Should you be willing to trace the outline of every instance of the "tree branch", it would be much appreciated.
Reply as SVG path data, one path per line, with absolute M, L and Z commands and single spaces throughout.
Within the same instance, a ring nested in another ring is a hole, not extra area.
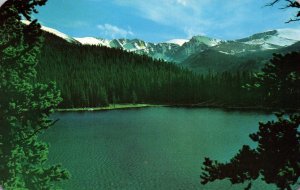
M 286 4 L 285 6 L 280 8 L 281 9 L 293 8 L 297 8 L 298 10 L 298 11 L 294 18 L 292 18 L 284 23 L 296 22 L 294 21 L 300 21 L 300 10 L 299 12 L 300 7 L 300 3 L 298 1 L 294 0 L 285 0 Z M 274 0 L 268 4 L 265 5 L 267 6 L 273 6 L 278 3 L 284 1 L 282 0 Z
M 41 127 L 37 129 L 33 132 L 33 133 L 29 135 L 25 138 L 20 140 L 22 142 L 29 140 L 31 138 L 36 135 L 41 131 L 44 129 L 47 129 L 45 127 Z M 50 124 L 47 126 L 47 128 L 52 126 L 56 124 L 59 120 L 60 119 L 57 119 L 55 120 Z
M 285 22 L 286 23 L 295 22 L 296 21 L 300 21 L 300 18 L 295 18 L 297 19 L 291 19 Z
M 280 1 L 281 0 L 274 0 L 274 1 L 266 5 L 267 6 L 272 6 Z

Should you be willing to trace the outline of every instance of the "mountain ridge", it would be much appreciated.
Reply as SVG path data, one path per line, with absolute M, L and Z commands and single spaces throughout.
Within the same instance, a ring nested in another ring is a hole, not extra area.
M 300 30 L 292 29 L 284 29 L 270 30 L 265 32 L 257 33 L 247 37 L 235 40 L 222 40 L 199 35 L 195 36 L 188 40 L 180 39 L 171 40 L 167 42 L 157 43 L 147 42 L 140 39 L 124 39 L 126 38 L 107 40 L 107 39 L 91 37 L 74 38 L 54 29 L 42 26 L 42 29 L 59 37 L 70 43 L 74 43 L 84 45 L 102 46 L 110 48 L 115 48 L 130 52 L 148 56 L 153 58 L 175 63 L 188 68 L 197 72 L 206 72 L 210 70 L 218 72 L 241 70 L 258 70 L 271 57 L 273 53 L 284 53 L 296 50 L 300 50 Z
M 272 49 L 278 49 L 282 47 L 286 47 L 294 44 L 300 40 L 300 30 L 287 28 L 281 29 L 271 30 L 254 34 L 250 36 L 234 40 L 223 40 L 201 35 L 196 35 L 189 39 L 174 39 L 164 42 L 157 43 L 149 42 L 139 39 L 127 39 L 123 38 L 110 40 L 97 37 L 72 37 L 57 30 L 46 26 L 42 26 L 42 29 L 58 36 L 66 40 L 71 43 L 79 43 L 83 45 L 95 45 L 104 46 L 112 48 L 120 48 L 126 51 L 135 52 L 141 54 L 147 54 L 151 57 L 168 61 L 172 61 L 178 63 L 184 60 L 193 53 L 197 53 L 205 50 L 211 48 L 222 53 L 235 55 L 257 51 L 262 51 Z

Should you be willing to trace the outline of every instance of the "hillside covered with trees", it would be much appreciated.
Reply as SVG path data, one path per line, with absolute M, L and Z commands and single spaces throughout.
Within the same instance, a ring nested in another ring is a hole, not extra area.
M 61 91 L 64 100 L 60 105 L 61 108 L 96 107 L 106 106 L 110 104 L 135 103 L 161 104 L 172 105 L 196 105 L 221 106 L 254 107 L 258 105 L 270 107 L 297 107 L 299 104 L 289 104 L 290 101 L 285 101 L 283 97 L 277 101 L 267 101 L 264 94 L 269 90 L 263 87 L 250 90 L 242 87 L 248 84 L 255 85 L 256 78 L 256 74 L 246 71 L 239 71 L 234 69 L 232 72 L 221 72 L 217 73 L 208 71 L 204 74 L 195 73 L 185 68 L 174 64 L 159 60 L 155 60 L 147 56 L 124 51 L 119 49 L 96 46 L 81 45 L 74 43 L 69 43 L 62 39 L 50 33 L 45 33 L 45 41 L 40 58 L 40 63 L 37 67 L 38 81 L 44 82 L 55 81 Z
M 56 81 L 64 100 L 59 106 L 64 108 L 105 106 L 109 104 L 122 103 L 132 103 L 173 104 L 197 104 L 205 102 L 212 105 L 230 105 L 239 106 L 252 105 L 260 100 L 258 92 L 252 93 L 241 87 L 245 84 L 250 83 L 253 79 L 251 73 L 243 72 L 225 73 L 201 75 L 167 62 L 152 59 L 146 56 L 142 56 L 116 49 L 96 46 L 85 46 L 77 44 L 68 43 L 52 34 L 46 33 L 45 38 L 45 42 L 40 59 L 40 63 L 37 68 L 38 72 L 38 80 L 44 82 L 55 80 Z

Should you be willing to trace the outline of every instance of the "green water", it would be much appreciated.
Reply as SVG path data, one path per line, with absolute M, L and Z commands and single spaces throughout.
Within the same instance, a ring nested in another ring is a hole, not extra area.
M 251 144 L 248 134 L 255 132 L 258 128 L 258 121 L 266 121 L 274 117 L 269 114 L 250 112 L 240 112 L 234 111 L 228 112 L 218 109 L 194 109 L 157 107 L 131 110 L 121 110 L 98 112 L 70 113 L 60 113 L 54 114 L 53 118 L 61 118 L 58 123 L 44 135 L 44 139 L 50 142 L 50 162 L 60 163 L 72 173 L 72 179 L 60 185 L 68 190 L 195 190 L 238 190 L 245 186 L 231 186 L 228 181 L 219 181 L 204 186 L 200 185 L 201 164 L 205 156 L 224 161 L 232 157 L 243 144 Z M 258 181 L 254 185 L 254 189 L 276 189 Z

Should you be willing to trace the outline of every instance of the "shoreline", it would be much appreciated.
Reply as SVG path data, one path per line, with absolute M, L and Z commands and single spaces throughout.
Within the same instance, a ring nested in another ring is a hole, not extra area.
M 104 111 L 111 110 L 128 109 L 144 108 L 149 107 L 160 107 L 165 105 L 144 104 L 114 104 L 116 105 L 111 105 L 103 107 L 93 107 L 75 108 L 63 108 L 55 109 L 55 111 L 60 112 L 76 112 L 93 111 Z
M 277 107 L 251 106 L 243 106 L 233 105 L 217 104 L 211 103 L 213 104 L 207 103 L 201 103 L 199 104 L 185 104 L 169 105 L 169 107 L 194 108 L 212 108 L 228 110 L 248 111 L 256 111 L 275 112 L 280 112 L 284 110 L 284 111 L 289 113 L 289 112 L 293 113 L 294 112 L 300 112 L 300 109 L 298 108 L 283 108 Z
M 111 105 L 103 107 L 94 107 L 74 108 L 63 108 L 55 109 L 55 111 L 60 112 L 71 112 L 100 111 L 118 110 L 123 109 L 136 109 L 140 108 L 157 107 L 165 107 L 184 108 L 217 108 L 226 110 L 230 110 L 251 111 L 263 111 L 274 112 L 282 110 L 284 110 L 288 112 L 300 112 L 300 109 L 292 108 L 283 108 L 273 107 L 253 106 L 233 106 L 225 105 L 219 104 L 221 105 L 215 104 L 205 103 L 201 103 L 199 104 L 175 104 L 171 105 L 147 104 L 119 104 Z

